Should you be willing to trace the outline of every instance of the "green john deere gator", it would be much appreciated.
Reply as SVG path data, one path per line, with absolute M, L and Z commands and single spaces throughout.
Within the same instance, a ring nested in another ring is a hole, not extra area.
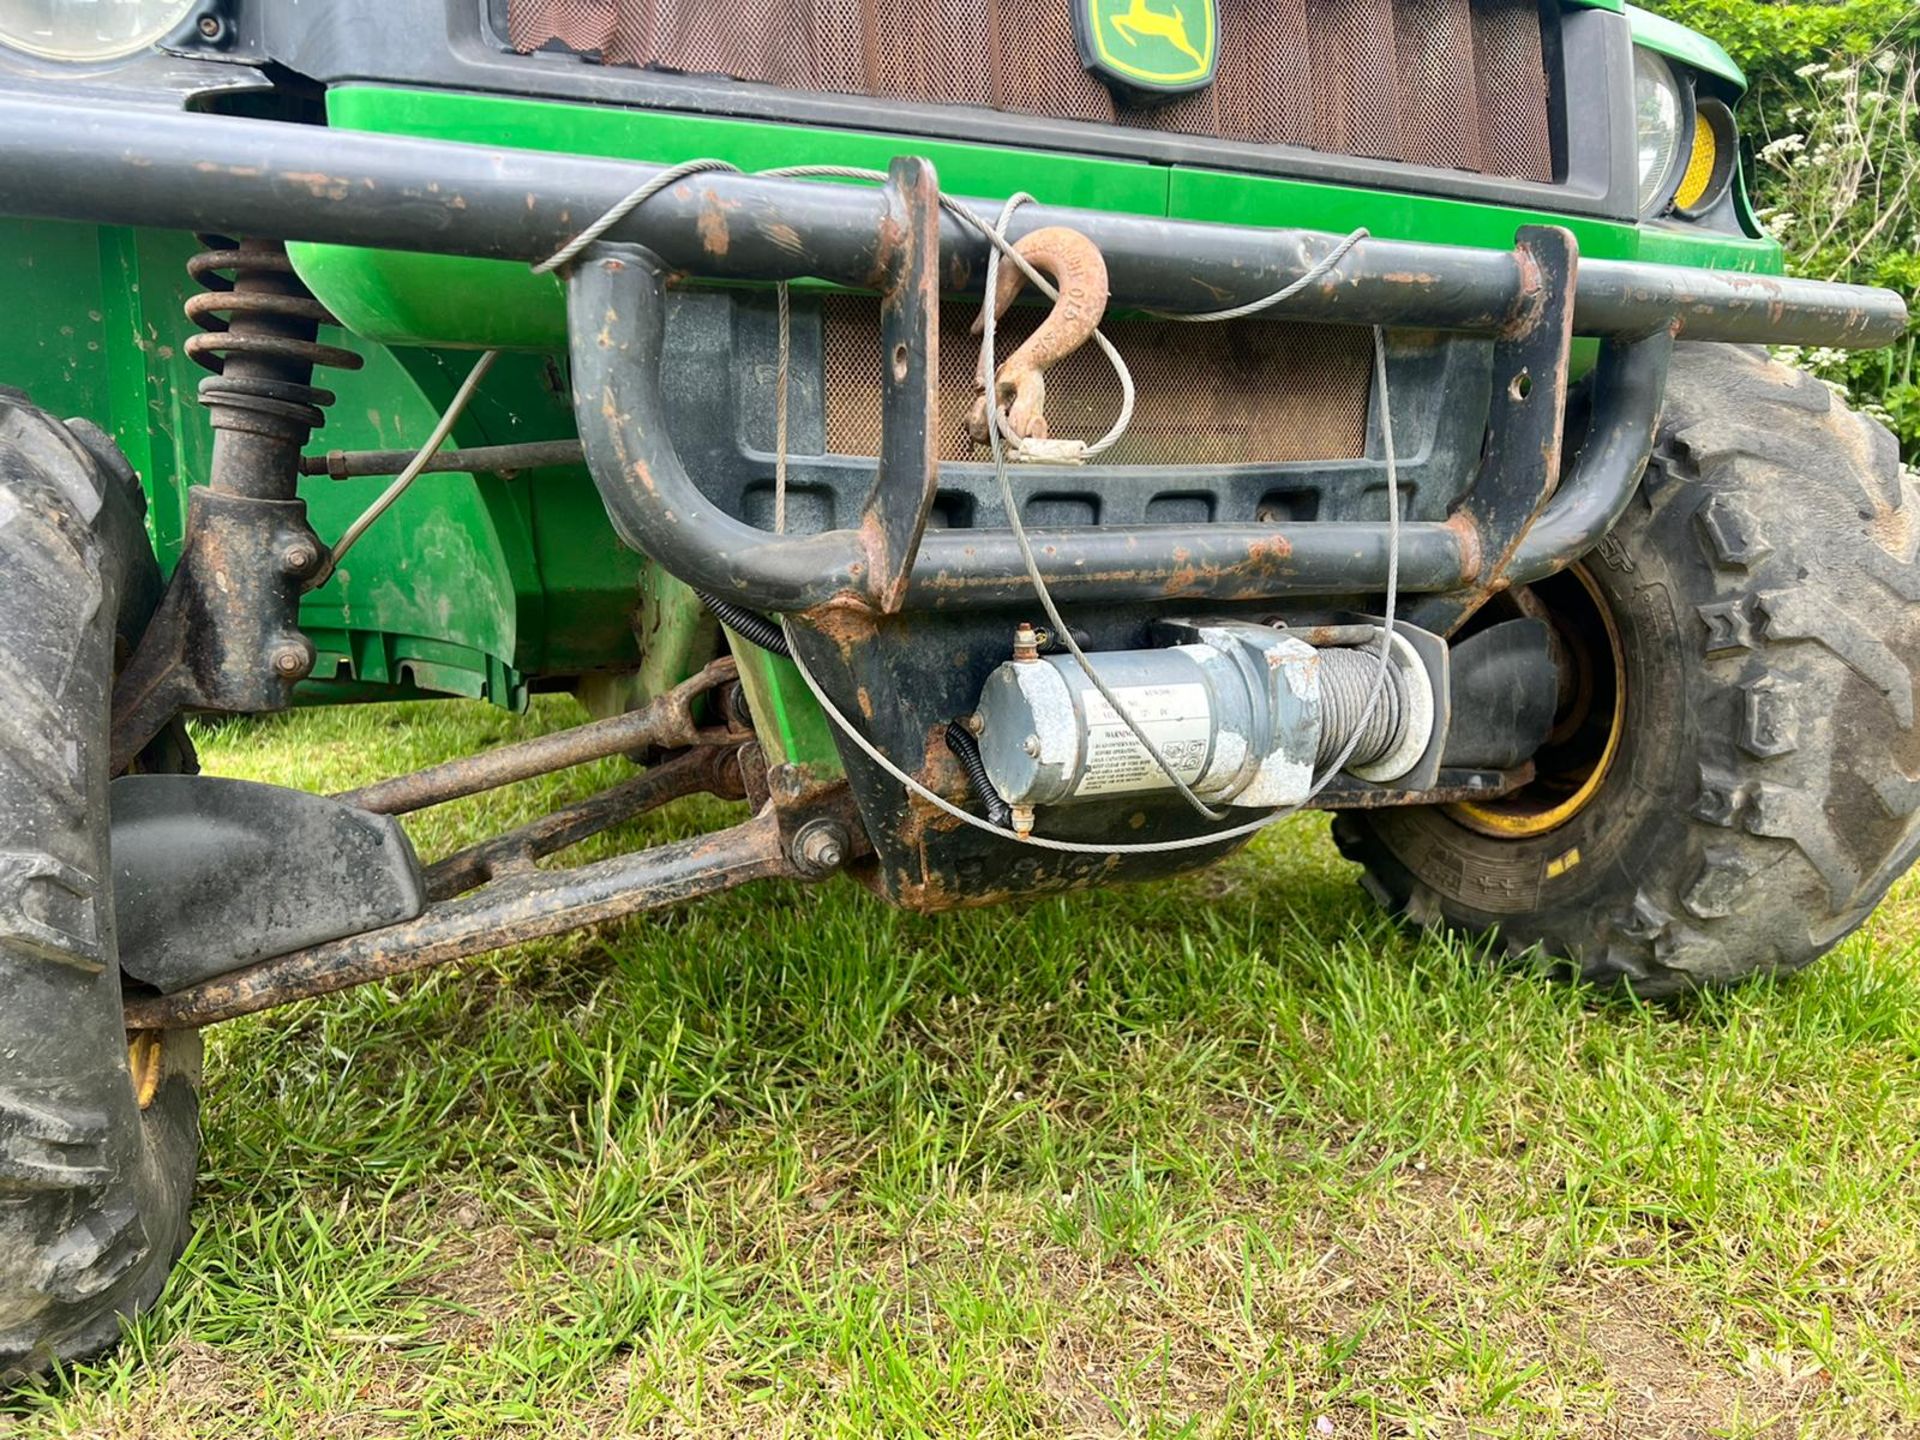
M 1907 320 L 1894 294 L 1787 278 L 1741 187 L 1740 74 L 1712 41 L 1608 0 L 338 0 L 0 0 L 0 693 L 0 1376 L 101 1349 L 158 1291 L 188 1232 L 202 1025 L 769 877 L 850 878 L 923 911 L 1159 875 L 1219 859 L 1277 816 L 1322 807 L 1377 899 L 1417 920 L 1487 934 L 1530 965 L 1658 995 L 1804 966 L 1858 924 L 1916 854 L 1920 508 L 1889 435 L 1762 347 L 1883 345 Z M 439 695 L 520 707 L 542 689 L 579 694 L 591 722 L 332 798 L 198 774 L 182 717 Z M 615 754 L 637 766 L 619 787 L 423 866 L 396 816 Z M 583 865 L 533 863 L 652 807 L 698 792 L 742 802 L 732 828 Z

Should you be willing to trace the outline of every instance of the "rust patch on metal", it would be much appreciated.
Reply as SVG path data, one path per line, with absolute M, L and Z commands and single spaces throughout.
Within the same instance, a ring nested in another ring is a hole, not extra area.
M 1535 770 L 1532 760 L 1512 770 L 1470 772 L 1441 770 L 1437 783 L 1427 790 L 1401 790 L 1373 784 L 1350 776 L 1341 776 L 1324 788 L 1312 803 L 1314 808 L 1331 810 L 1396 808 L 1405 806 L 1462 803 L 1482 803 L 1508 795 L 1533 781 Z
M 897 840 L 918 859 L 919 878 L 899 885 L 897 897 L 878 875 L 868 881 L 874 892 L 921 913 L 931 913 L 969 903 L 992 903 L 993 892 L 984 892 L 978 901 L 954 898 L 946 886 L 934 878 L 936 872 L 929 862 L 928 836 L 958 830 L 964 823 L 916 795 L 908 793 L 906 813 L 897 831 Z M 922 762 L 914 774 L 920 783 L 956 804 L 965 806 L 970 796 L 970 783 L 962 766 L 946 745 L 944 723 L 929 726 L 924 742 Z
M 1075 892 L 1115 883 L 1120 877 L 1122 859 L 1118 855 L 1074 858 L 1085 863 L 1071 863 L 1062 870 L 1035 876 L 1018 887 L 964 888 L 936 870 L 924 869 L 920 879 L 903 883 L 892 898 L 904 908 L 923 914 L 936 914 L 955 910 L 995 906 L 1018 900 Z
M 709 190 L 702 199 L 696 218 L 696 231 L 703 249 L 714 258 L 725 258 L 730 248 L 731 239 L 727 211 L 738 207 L 738 202 L 728 202 Z
M 1175 564 L 1162 582 L 1161 593 L 1164 598 L 1177 599 L 1204 592 L 1223 592 L 1228 588 L 1222 583 L 1230 578 L 1237 578 L 1256 595 L 1264 590 L 1269 579 L 1276 574 L 1283 574 L 1293 555 L 1293 543 L 1286 534 L 1276 531 L 1248 542 L 1243 559 L 1230 564 L 1193 562 L 1185 549 L 1174 552 Z M 1104 573 L 1102 578 L 1135 578 L 1145 572 L 1115 571 Z
M 343 200 L 347 198 L 351 188 L 350 182 L 346 179 L 317 171 L 299 172 L 286 172 L 283 178 L 289 182 L 307 189 L 314 197 L 335 200 Z
M 809 610 L 797 618 L 808 629 L 833 645 L 843 664 L 849 664 L 860 650 L 872 644 L 877 633 L 874 613 L 861 597 L 844 595 Z
M 1283 533 L 1277 532 L 1270 536 L 1255 540 L 1248 548 L 1248 556 L 1251 561 L 1262 563 L 1283 563 L 1292 558 L 1293 548 L 1291 540 Z
M 1456 513 L 1443 522 L 1443 528 L 1454 532 L 1461 557 L 1461 583 L 1470 585 L 1478 579 L 1484 562 L 1481 539 L 1477 525 L 1469 514 L 1462 511 Z
M 890 543 L 882 518 L 870 507 L 863 514 L 857 529 L 862 553 L 866 556 L 866 573 L 877 576 L 894 574 Z M 883 611 L 898 608 L 899 598 L 904 597 L 908 576 L 906 566 L 900 566 L 901 580 L 895 588 L 897 596 L 876 596 L 870 601 L 864 596 L 849 599 L 865 611 L 871 602 Z M 894 603 L 889 607 L 890 597 Z
M 884 292 L 890 289 L 890 283 L 897 272 L 901 260 L 912 243 L 912 234 L 909 228 L 889 212 L 884 212 L 877 227 L 874 264 L 865 281 L 871 289 Z
M 1525 248 L 1518 248 L 1513 253 L 1518 279 L 1511 307 L 1497 334 L 1504 339 L 1517 339 L 1524 336 L 1541 321 L 1549 297 L 1544 274 L 1537 258 Z

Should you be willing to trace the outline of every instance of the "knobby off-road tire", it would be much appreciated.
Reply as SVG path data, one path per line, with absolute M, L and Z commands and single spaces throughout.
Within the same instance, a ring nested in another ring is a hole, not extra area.
M 1620 633 L 1626 703 L 1617 751 L 1590 803 L 1553 831 L 1524 839 L 1489 838 L 1439 808 L 1342 815 L 1334 834 L 1378 900 L 1418 921 L 1498 934 L 1511 955 L 1546 954 L 1588 979 L 1623 982 L 1650 998 L 1804 967 L 1860 924 L 1920 849 L 1920 745 L 1915 728 L 1915 663 L 1920 660 L 1920 491 L 1901 474 L 1895 441 L 1881 425 L 1849 412 L 1824 385 L 1751 349 L 1701 345 L 1677 349 L 1654 457 L 1636 502 L 1583 567 Z
M 148 1103 L 141 1108 L 130 1067 L 115 946 L 108 846 L 107 710 L 116 657 L 130 652 L 159 597 L 161 580 L 142 524 L 144 506 L 135 477 L 106 436 L 84 422 L 59 423 L 13 392 L 0 391 L 0 1386 L 59 1361 L 98 1352 L 118 1339 L 121 1320 L 153 1302 L 184 1243 L 196 1162 L 200 1045 L 196 1034 L 168 1035 L 155 1058 L 142 1044 Z

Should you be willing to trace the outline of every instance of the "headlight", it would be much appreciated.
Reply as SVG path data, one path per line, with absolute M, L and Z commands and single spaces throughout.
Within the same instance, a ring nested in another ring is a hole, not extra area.
M 120 57 L 148 47 L 178 25 L 191 9 L 195 0 L 0 0 L 0 43 L 36 55 L 57 60 L 98 61 Z
M 1639 214 L 1646 217 L 1663 205 L 1671 192 L 1682 150 L 1682 122 L 1686 111 L 1685 97 L 1671 68 L 1664 60 L 1646 49 L 1634 49 L 1635 116 Z

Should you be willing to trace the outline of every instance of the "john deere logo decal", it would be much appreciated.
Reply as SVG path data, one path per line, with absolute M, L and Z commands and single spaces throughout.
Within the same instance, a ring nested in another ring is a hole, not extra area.
M 1215 69 L 1217 24 L 1214 0 L 1074 0 L 1077 39 L 1085 67 L 1122 90 L 1139 93 L 1141 100 L 1175 95 L 1203 88 L 1212 82 Z

